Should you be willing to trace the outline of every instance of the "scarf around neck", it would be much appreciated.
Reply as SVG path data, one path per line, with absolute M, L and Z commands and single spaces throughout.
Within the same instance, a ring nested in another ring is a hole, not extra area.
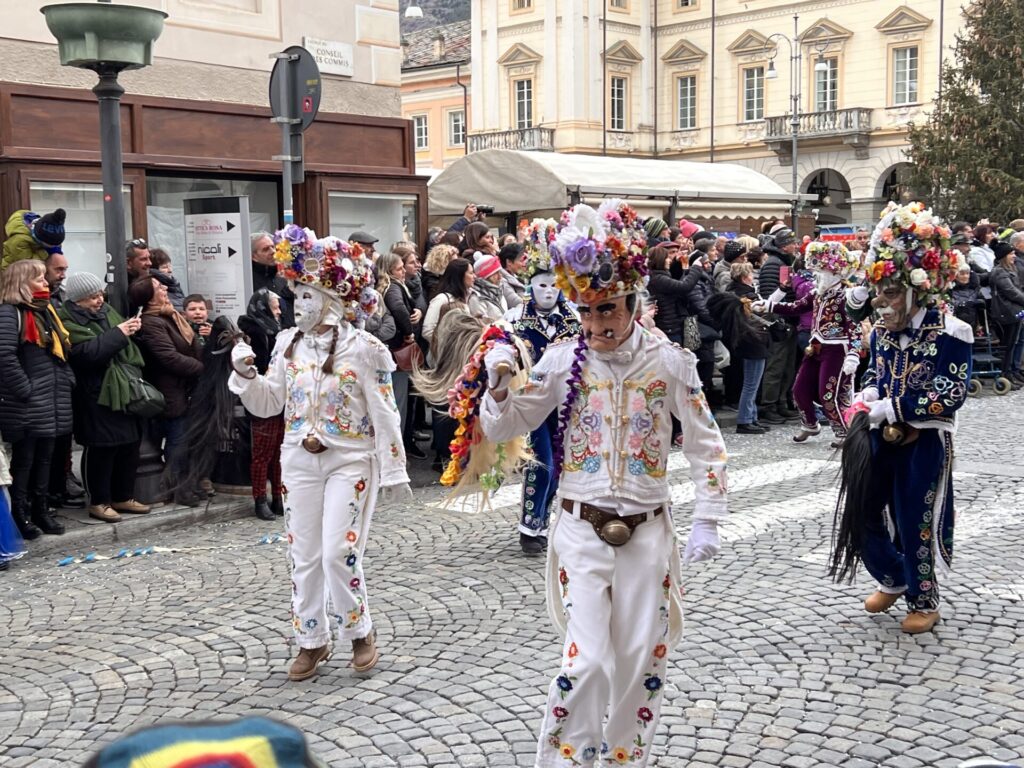
M 171 318 L 180 334 L 185 340 L 187 344 L 191 345 L 195 337 L 195 333 L 188 321 L 181 313 L 174 309 L 173 305 L 169 303 L 158 309 L 147 308 L 143 311 L 143 315 L 154 316 L 163 316 Z
M 66 361 L 66 350 L 71 346 L 68 333 L 50 302 L 50 291 L 33 291 L 31 303 L 19 305 L 22 322 L 22 341 L 34 344 L 48 351 L 63 361 Z

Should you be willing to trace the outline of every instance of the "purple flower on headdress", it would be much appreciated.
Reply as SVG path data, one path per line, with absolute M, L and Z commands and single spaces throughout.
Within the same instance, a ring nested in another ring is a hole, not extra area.
M 597 259 L 597 251 L 596 244 L 588 238 L 581 238 L 566 246 L 561 255 L 567 267 L 577 274 L 585 274 L 590 272 L 594 269 Z

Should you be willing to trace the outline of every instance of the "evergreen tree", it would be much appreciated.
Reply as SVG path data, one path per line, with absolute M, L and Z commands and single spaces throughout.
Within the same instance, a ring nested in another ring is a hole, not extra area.
M 956 41 L 954 61 L 946 64 L 942 73 L 942 93 L 927 123 L 910 128 L 908 154 L 913 164 L 909 180 L 918 193 L 949 220 L 964 219 L 973 221 L 985 217 L 1003 224 L 1024 214 L 1024 66 L 1021 59 L 1024 36 L 1024 3 L 1019 0 L 976 0 L 964 10 L 964 26 Z

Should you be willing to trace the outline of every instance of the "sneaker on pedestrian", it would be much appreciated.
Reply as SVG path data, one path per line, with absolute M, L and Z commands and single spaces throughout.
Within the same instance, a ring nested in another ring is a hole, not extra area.
M 821 426 L 817 424 L 812 425 L 802 424 L 800 430 L 797 434 L 793 436 L 793 441 L 799 443 L 803 443 L 811 437 L 819 434 L 821 430 Z
M 254 512 L 256 517 L 265 521 L 273 521 L 275 516 L 267 501 L 266 496 L 259 496 L 254 501 Z
M 121 522 L 122 517 L 108 505 L 104 504 L 98 505 L 90 505 L 88 508 L 88 513 L 90 517 L 104 522 L 113 523 Z
M 352 667 L 358 672 L 364 672 L 369 670 L 375 666 L 379 660 L 380 655 L 375 643 L 375 632 L 371 632 L 367 637 L 353 640 L 352 645 L 353 654 L 352 659 Z
M 86 505 L 84 495 L 76 498 L 68 494 L 58 494 L 49 496 L 48 501 L 50 508 L 55 510 L 60 509 L 83 509 Z
M 405 446 L 405 452 L 408 458 L 414 458 L 412 459 L 422 460 L 427 458 L 426 452 L 413 443 L 411 443 Z
M 754 435 L 765 434 L 766 429 L 754 423 L 748 424 L 736 424 L 736 434 Z
M 757 421 L 753 421 L 753 425 L 761 429 L 765 432 L 770 432 L 772 427 L 762 424 Z
M 124 512 L 134 514 L 146 514 L 151 511 L 151 507 L 140 502 L 132 498 L 121 502 L 113 502 L 110 506 L 115 510 L 119 512 Z
M 777 408 L 777 412 L 784 420 L 794 420 L 800 418 L 800 411 L 783 406 Z
M 74 499 L 82 499 L 85 495 L 85 491 L 83 486 L 79 480 L 75 477 L 73 473 L 68 473 L 65 486 L 65 496 Z
M 759 412 L 757 420 L 759 422 L 763 422 L 770 424 L 780 425 L 786 423 L 786 418 L 781 415 L 775 408 L 766 408 Z
M 314 649 L 302 648 L 289 670 L 288 675 L 289 680 L 296 681 L 302 681 L 308 679 L 316 674 L 319 665 L 330 658 L 329 646 L 325 645 Z

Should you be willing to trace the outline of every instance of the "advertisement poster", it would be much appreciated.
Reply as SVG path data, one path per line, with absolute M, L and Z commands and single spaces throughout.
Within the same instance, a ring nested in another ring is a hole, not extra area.
M 248 201 L 247 197 L 188 198 L 184 201 L 186 256 L 189 292 L 204 295 L 211 309 L 210 319 L 225 314 L 234 321 L 245 312 L 252 289 Z

